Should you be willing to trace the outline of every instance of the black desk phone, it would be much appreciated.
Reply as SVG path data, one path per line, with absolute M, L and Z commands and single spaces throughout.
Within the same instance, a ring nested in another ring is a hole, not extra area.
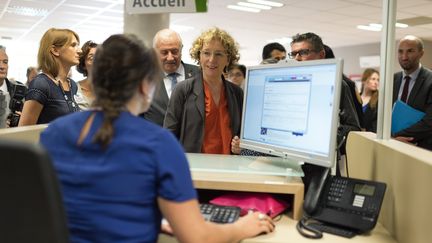
M 304 205 L 304 211 L 305 215 L 296 227 L 301 234 L 309 238 L 322 238 L 322 232 L 326 232 L 348 237 L 352 237 L 357 234 L 363 233 L 372 230 L 375 226 L 378 218 L 386 187 L 385 183 L 343 177 L 331 176 L 329 168 L 323 168 L 321 176 L 313 177 L 305 196 Z M 308 219 L 312 219 L 318 222 L 307 224 Z M 311 234 L 305 233 L 303 229 L 310 230 Z

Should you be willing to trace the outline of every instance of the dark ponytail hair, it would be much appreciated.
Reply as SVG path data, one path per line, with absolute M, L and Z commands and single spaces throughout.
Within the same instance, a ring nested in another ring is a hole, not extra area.
M 100 144 L 105 148 L 110 143 L 114 134 L 113 124 L 121 112 L 126 109 L 126 105 L 135 94 L 143 80 L 147 82 L 155 82 L 161 73 L 159 63 L 156 54 L 153 49 L 146 47 L 135 35 L 123 35 L 119 34 L 110 36 L 103 44 L 98 46 L 95 56 L 92 74 L 92 80 L 96 97 L 93 105 L 102 109 L 104 114 L 104 119 L 101 127 L 94 136 L 93 141 Z

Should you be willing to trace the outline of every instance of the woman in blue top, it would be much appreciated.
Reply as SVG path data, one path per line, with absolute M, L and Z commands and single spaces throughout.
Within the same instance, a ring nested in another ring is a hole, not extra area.
M 205 221 L 200 213 L 187 161 L 182 148 L 171 133 L 137 116 L 149 108 L 156 83 L 161 72 L 155 52 L 151 49 L 145 47 L 136 37 L 128 35 L 112 35 L 97 49 L 92 72 L 95 99 L 92 110 L 73 114 L 57 119 L 41 134 L 41 142 L 51 155 L 62 185 L 62 190 L 68 218 L 72 242 L 156 242 L 161 226 L 162 214 L 170 224 L 165 230 L 173 233 L 182 242 L 237 242 L 245 238 L 254 236 L 260 233 L 273 231 L 274 225 L 269 217 L 255 213 L 242 218 L 230 225 L 219 225 Z
M 19 124 L 19 126 L 49 123 L 53 120 L 59 117 L 80 110 L 75 100 L 75 96 L 77 92 L 77 86 L 75 82 L 68 78 L 70 68 L 78 64 L 81 51 L 79 44 L 79 37 L 74 31 L 67 29 L 58 29 L 52 28 L 47 30 L 41 39 L 38 54 L 38 64 L 43 73 L 37 75 L 34 80 L 30 83 Z

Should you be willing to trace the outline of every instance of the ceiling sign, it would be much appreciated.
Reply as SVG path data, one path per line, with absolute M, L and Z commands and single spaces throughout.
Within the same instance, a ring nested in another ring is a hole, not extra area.
M 207 12 L 207 0 L 125 0 L 126 12 L 130 14 L 143 14 L 166 13 L 182 13 Z

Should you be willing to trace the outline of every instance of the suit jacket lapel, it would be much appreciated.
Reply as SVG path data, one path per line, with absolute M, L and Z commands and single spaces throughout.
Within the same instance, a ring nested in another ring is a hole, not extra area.
M 186 64 L 183 63 L 184 68 L 185 72 L 185 79 L 191 78 L 195 75 L 193 75 L 194 73 L 192 68 L 190 68 L 190 66 Z
M 155 102 L 156 102 L 165 109 L 166 109 L 167 106 L 169 101 L 168 95 L 164 84 L 164 80 L 161 80 L 158 84 L 157 88 L 155 92 Z
M 409 95 L 407 104 L 412 104 L 412 103 L 419 92 L 421 88 L 422 87 L 425 80 L 424 74 L 424 70 L 422 66 L 416 80 L 415 81 L 414 85 Z
M 204 121 L 205 115 L 205 105 L 204 88 L 203 84 L 202 75 L 196 75 L 193 86 L 193 90 L 192 91 L 195 96 L 195 100 L 196 100 L 195 104 L 197 109 L 198 110 L 201 117 Z

